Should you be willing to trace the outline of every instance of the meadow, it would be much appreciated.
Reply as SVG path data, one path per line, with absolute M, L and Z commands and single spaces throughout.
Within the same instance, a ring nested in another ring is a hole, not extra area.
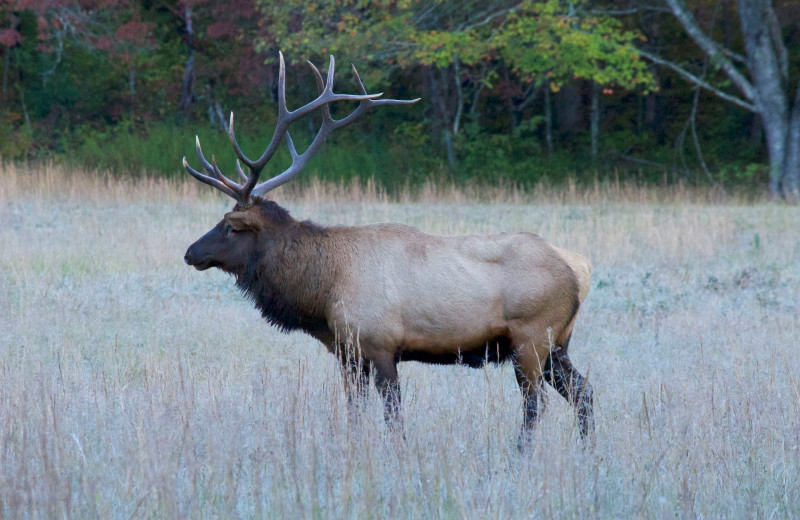
M 800 208 L 682 187 L 652 188 L 613 184 L 532 189 L 429 186 L 389 195 L 368 182 L 340 185 L 316 183 L 281 188 L 275 195 L 295 216 L 328 225 L 400 221 L 434 233 L 453 234 L 527 230 L 588 257 L 595 266 L 592 289 L 582 309 L 570 347 L 571 357 L 595 387 L 597 434 L 593 450 L 579 443 L 572 410 L 549 388 L 548 406 L 526 452 L 516 451 L 523 406 L 510 365 L 480 369 L 400 364 L 406 438 L 386 430 L 375 391 L 360 425 L 348 428 L 346 402 L 336 361 L 321 345 L 300 334 L 283 335 L 269 327 L 235 289 L 232 279 L 215 270 L 199 273 L 183 264 L 184 249 L 217 222 L 231 203 L 192 180 L 123 179 L 48 166 L 0 166 L 0 518 L 797 518 L 800 511 Z

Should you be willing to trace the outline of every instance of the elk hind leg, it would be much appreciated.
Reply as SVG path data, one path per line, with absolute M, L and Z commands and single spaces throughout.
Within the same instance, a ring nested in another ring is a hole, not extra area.
M 370 371 L 370 367 L 369 363 L 362 359 L 350 357 L 341 359 L 342 374 L 347 398 L 348 410 L 350 418 L 355 422 L 359 419 L 363 410 L 363 407 L 367 400 L 369 388 Z
M 375 384 L 384 402 L 384 418 L 388 426 L 393 430 L 402 430 L 401 403 L 401 396 L 396 359 L 384 359 L 383 358 L 373 360 L 373 365 Z
M 544 389 L 542 377 L 543 366 L 549 354 L 549 343 L 547 337 L 536 338 L 533 334 L 516 334 L 512 333 L 512 341 L 515 346 L 514 353 L 514 365 L 516 378 L 522 394 L 524 403 L 524 413 L 523 422 L 517 446 L 522 449 L 524 443 L 528 438 L 531 431 L 535 426 L 544 407 Z
M 593 403 L 593 389 L 588 381 L 572 364 L 566 352 L 562 350 L 555 352 L 549 356 L 545 365 L 543 374 L 546 381 L 556 389 L 559 394 L 575 407 L 581 437 L 585 438 L 594 432 Z

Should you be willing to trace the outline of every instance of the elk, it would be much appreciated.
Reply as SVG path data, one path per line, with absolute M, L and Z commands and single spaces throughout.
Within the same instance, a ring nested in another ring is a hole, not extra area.
M 376 99 L 383 94 L 368 94 L 353 65 L 352 70 L 360 95 L 333 93 L 334 59 L 331 55 L 326 80 L 310 61 L 320 96 L 291 112 L 286 106 L 284 58 L 281 54 L 278 88 L 278 118 L 274 134 L 262 155 L 254 161 L 245 156 L 236 140 L 232 113 L 228 133 L 237 158 L 236 167 L 241 185 L 221 173 L 214 157 L 207 161 L 196 138 L 196 152 L 205 174 L 193 169 L 184 156 L 183 165 L 190 175 L 232 197 L 236 203 L 218 224 L 188 248 L 183 260 L 200 271 L 216 267 L 233 276 L 238 287 L 268 322 L 285 332 L 301 330 L 318 340 L 340 359 L 349 403 L 357 405 L 372 378 L 383 399 L 386 422 L 402 428 L 397 365 L 400 360 L 479 367 L 487 363 L 512 362 L 524 400 L 523 435 L 538 421 L 544 380 L 575 407 L 580 433 L 584 438 L 594 430 L 592 387 L 570 361 L 567 349 L 578 311 L 589 289 L 592 266 L 581 255 L 554 247 L 533 233 L 455 236 L 433 236 L 401 223 L 324 227 L 308 221 L 298 221 L 265 194 L 294 178 L 333 130 L 350 124 L 375 106 L 412 104 L 419 100 Z M 298 153 L 289 133 L 290 124 L 319 109 L 323 122 L 305 153 Z M 284 139 L 291 155 L 291 165 L 283 172 L 259 184 L 259 176 Z M 331 116 L 331 102 L 360 102 L 349 115 L 337 120 Z

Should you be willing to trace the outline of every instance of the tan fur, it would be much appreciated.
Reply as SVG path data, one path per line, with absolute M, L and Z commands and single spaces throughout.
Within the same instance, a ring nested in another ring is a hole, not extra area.
M 588 294 L 591 284 L 591 275 L 594 268 L 589 261 L 580 254 L 567 250 L 553 246 L 554 248 L 574 272 L 578 282 L 579 290 L 578 296 L 581 304 L 583 303 Z M 562 345 L 566 343 L 572 332 L 577 316 L 577 312 L 576 314 L 562 333 L 557 339 L 557 344 Z
M 586 273 L 586 267 L 576 272 L 565 259 L 564 254 L 535 235 L 525 233 L 482 236 L 432 236 L 401 224 L 385 224 L 362 227 L 329 228 L 327 239 L 337 248 L 337 258 L 343 264 L 338 271 L 340 279 L 326 309 L 326 318 L 331 328 L 356 332 L 366 358 L 396 355 L 396 351 L 423 349 L 436 355 L 474 349 L 499 336 L 509 336 L 516 348 L 531 347 L 544 354 L 573 320 L 576 298 L 585 298 L 576 275 Z

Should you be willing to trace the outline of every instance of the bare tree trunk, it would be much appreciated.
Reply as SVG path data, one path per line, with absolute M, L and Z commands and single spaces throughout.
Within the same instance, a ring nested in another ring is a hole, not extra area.
M 214 110 L 216 114 L 219 121 L 220 129 L 228 135 L 230 131 L 229 126 L 229 122 L 226 118 L 221 105 L 218 100 L 214 100 Z
M 507 107 L 509 116 L 510 126 L 510 131 L 512 134 L 519 124 L 516 111 L 514 105 L 513 97 L 509 94 L 506 99 Z M 504 66 L 503 69 L 503 78 L 506 84 L 506 89 L 509 89 L 508 85 L 510 85 L 510 77 L 509 73 L 508 68 Z
M 729 78 L 742 94 L 744 99 L 729 94 L 695 76 L 676 64 L 644 51 L 642 55 L 655 62 L 668 67 L 690 81 L 737 105 L 759 114 L 764 126 L 770 165 L 770 193 L 772 197 L 783 197 L 795 201 L 800 200 L 800 96 L 800 85 L 796 86 L 794 97 L 789 90 L 793 87 L 789 82 L 789 56 L 771 0 L 738 0 L 737 4 L 746 56 L 741 56 L 713 40 L 701 30 L 683 0 L 665 0 L 671 10 L 693 40 Z M 746 63 L 749 79 L 736 65 Z
M 452 135 L 450 129 L 445 128 L 444 133 L 444 139 L 447 155 L 448 160 L 448 164 L 452 169 L 455 165 L 455 155 L 452 140 Z
M 546 147 L 548 155 L 552 155 L 554 150 L 553 145 L 553 140 L 552 131 L 553 123 L 550 86 L 549 81 L 546 81 L 544 89 L 544 101 L 545 123 L 545 137 Z
M 781 195 L 783 178 L 786 173 L 787 152 L 790 147 L 787 141 L 789 134 L 789 109 L 787 97 L 783 86 L 788 77 L 786 50 L 780 39 L 780 29 L 776 27 L 775 15 L 768 0 L 739 0 L 738 5 L 743 37 L 747 54 L 747 66 L 750 73 L 756 106 L 764 122 L 770 161 L 770 192 L 773 197 Z
M 448 112 L 447 101 L 442 90 L 446 91 L 449 80 L 446 76 L 447 73 L 445 69 L 439 68 L 428 67 L 428 82 L 430 87 L 431 99 L 431 105 L 434 110 L 434 116 L 433 120 L 442 122 L 444 123 L 431 125 L 434 132 L 441 131 L 444 146 L 450 168 L 455 167 L 455 154 L 452 139 L 451 112 Z M 436 71 L 437 69 L 441 77 L 441 82 L 436 79 Z
M 573 130 L 581 120 L 582 105 L 580 87 L 574 80 L 566 84 L 561 88 L 556 97 L 557 115 L 558 128 L 563 132 L 569 132 Z
M 598 154 L 599 129 L 600 119 L 600 85 L 596 82 L 593 81 L 591 85 L 590 118 L 591 151 L 591 155 L 592 161 L 596 161 Z
M 184 16 L 186 25 L 188 55 L 182 85 L 182 95 L 179 106 L 182 111 L 187 112 L 194 100 L 193 90 L 194 78 L 194 72 L 195 54 L 193 25 L 191 7 L 186 7 Z
M 10 66 L 10 62 L 11 48 L 7 46 L 4 50 L 4 66 L 2 86 L 2 93 L 4 97 L 8 92 L 8 74 Z
M 787 156 L 782 188 L 785 196 L 790 200 L 796 202 L 800 201 L 800 85 L 798 85 L 794 101 L 787 138 Z
M 454 66 L 454 80 L 457 97 L 457 104 L 456 113 L 453 119 L 452 130 L 453 135 L 458 135 L 460 128 L 460 123 L 463 111 L 464 98 L 463 93 L 463 88 L 461 79 L 459 59 L 457 54 L 453 54 Z
M 131 109 L 135 106 L 136 96 L 135 80 L 136 78 L 136 67 L 133 63 L 129 66 L 128 83 L 129 93 Z
M 31 123 L 29 114 L 25 100 L 25 92 L 24 87 L 20 93 L 21 106 L 23 110 L 23 115 L 26 126 L 31 130 Z

